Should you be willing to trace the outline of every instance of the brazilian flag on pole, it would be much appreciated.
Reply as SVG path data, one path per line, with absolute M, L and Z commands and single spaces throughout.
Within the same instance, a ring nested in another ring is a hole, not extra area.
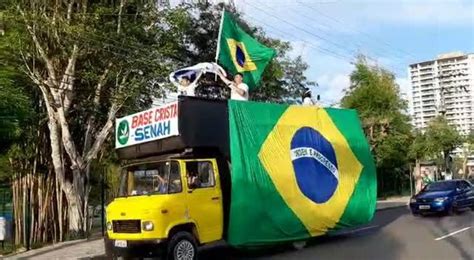
M 376 206 L 377 187 L 375 165 L 359 119 L 355 110 L 272 104 L 236 101 L 230 100 L 229 105 L 229 118 L 232 171 L 232 183 L 228 242 L 234 246 L 255 246 L 302 239 L 327 234 L 339 229 L 358 226 L 368 223 L 373 217 Z
M 276 53 L 274 49 L 267 47 L 259 42 L 248 34 L 239 26 L 230 13 L 224 11 L 222 15 L 216 55 L 216 60 L 223 66 L 233 74 L 239 72 L 244 75 L 244 82 L 249 86 L 250 90 L 255 89 L 258 85 L 264 70 Z

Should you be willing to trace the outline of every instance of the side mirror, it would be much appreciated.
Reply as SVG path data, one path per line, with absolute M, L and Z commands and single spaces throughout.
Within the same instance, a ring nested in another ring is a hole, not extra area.
M 188 188 L 188 193 L 192 193 L 193 191 L 193 189 L 189 187 Z

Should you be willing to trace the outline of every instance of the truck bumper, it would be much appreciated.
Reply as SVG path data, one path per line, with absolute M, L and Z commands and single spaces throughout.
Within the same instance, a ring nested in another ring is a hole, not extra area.
M 104 237 L 104 244 L 107 257 L 116 257 L 120 256 L 125 257 L 154 257 L 163 255 L 165 251 L 165 242 L 162 240 L 127 240 L 126 247 L 117 247 L 115 244 L 115 240 Z

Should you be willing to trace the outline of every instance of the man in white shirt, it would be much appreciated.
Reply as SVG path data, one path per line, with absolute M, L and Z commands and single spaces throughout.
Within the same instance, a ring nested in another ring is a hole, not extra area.
M 225 76 L 219 73 L 218 75 L 222 80 L 231 90 L 231 98 L 232 100 L 236 100 L 247 101 L 249 97 L 249 89 L 248 85 L 243 82 L 243 74 L 239 73 L 237 73 L 234 77 L 234 81 L 232 81 L 228 80 Z
M 306 90 L 302 96 L 302 101 L 303 105 L 314 105 L 314 103 L 312 99 L 311 90 L 308 89 L 307 92 Z
M 193 83 L 191 84 L 188 76 L 183 76 L 180 80 L 178 88 L 178 94 L 180 95 L 191 96 L 195 96 L 195 90 L 197 86 L 196 82 L 197 80 Z

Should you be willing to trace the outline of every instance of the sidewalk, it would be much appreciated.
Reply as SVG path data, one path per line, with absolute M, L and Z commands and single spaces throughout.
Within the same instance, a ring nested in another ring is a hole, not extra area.
M 70 241 L 59 243 L 52 245 L 43 247 L 3 258 L 0 255 L 0 259 L 43 259 L 47 260 L 66 259 L 89 259 L 95 256 L 105 255 L 105 251 L 102 238 L 95 238 L 87 241 L 86 239 L 80 240 Z
M 4 258 L 5 259 L 42 259 L 46 260 L 79 259 L 90 259 L 95 257 L 104 256 L 105 251 L 102 238 L 95 238 L 90 240 L 79 240 L 60 243 L 38 249 L 28 251 Z M 377 201 L 377 211 L 400 207 L 405 207 L 408 203 L 410 197 L 396 197 Z M 1 255 L 0 259 L 2 259 Z
M 409 204 L 410 196 L 404 196 L 400 197 L 395 197 L 389 198 L 386 200 L 378 200 L 377 203 L 377 211 L 397 207 L 401 207 L 406 206 Z

